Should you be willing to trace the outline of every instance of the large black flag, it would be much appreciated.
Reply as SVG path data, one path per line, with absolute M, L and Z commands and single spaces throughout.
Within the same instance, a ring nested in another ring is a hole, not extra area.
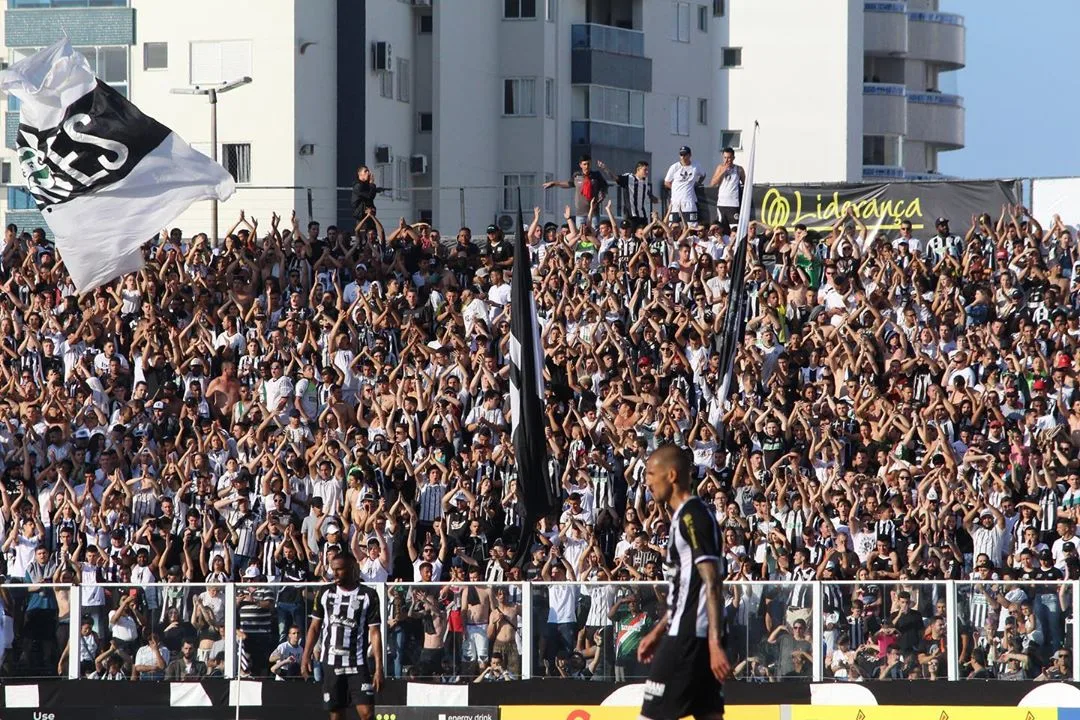
M 519 565 L 527 561 L 536 522 L 558 508 L 558 499 L 549 480 L 543 406 L 542 347 L 540 343 L 532 285 L 531 255 L 527 243 L 519 188 L 518 197 L 517 228 L 515 241 L 511 293 L 510 381 L 512 436 L 519 483 L 525 506 L 522 532 L 517 561 Z
M 719 354 L 724 375 L 718 398 L 719 403 L 722 407 L 735 384 L 734 363 L 737 347 L 742 342 L 746 320 L 745 316 L 747 299 L 745 285 L 749 223 L 752 215 L 752 193 L 758 123 L 755 122 L 740 206 L 738 226 L 735 232 L 735 253 L 731 263 L 730 275 L 731 284 L 721 338 Z

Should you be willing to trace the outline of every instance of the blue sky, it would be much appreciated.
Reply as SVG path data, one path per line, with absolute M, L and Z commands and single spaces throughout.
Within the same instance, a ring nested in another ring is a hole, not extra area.
M 966 67 L 956 74 L 955 88 L 944 82 L 941 89 L 963 94 L 966 108 L 966 144 L 963 149 L 941 154 L 939 164 L 940 173 L 968 178 L 1080 175 L 1080 42 L 1080 0 L 940 0 L 941 11 L 964 15 L 966 28 Z

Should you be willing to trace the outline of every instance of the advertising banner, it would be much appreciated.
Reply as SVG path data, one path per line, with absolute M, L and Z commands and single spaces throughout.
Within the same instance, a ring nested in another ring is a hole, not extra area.
M 802 706 L 790 706 L 790 720 L 1058 720 L 1058 708 L 1023 707 L 988 707 L 962 706 L 952 707 L 930 706 Z
M 972 215 L 988 212 L 996 219 L 1003 203 L 1020 203 L 1022 188 L 1019 180 L 988 181 L 885 182 L 881 183 L 799 185 L 766 184 L 754 186 L 753 206 L 754 218 L 770 227 L 783 225 L 790 230 L 795 224 L 803 223 L 810 229 L 826 232 L 850 209 L 873 233 L 879 230 L 895 233 L 902 221 L 909 220 L 915 233 L 933 232 L 936 217 L 950 218 L 952 232 L 963 233 L 969 227 Z M 704 188 L 699 201 L 699 210 L 705 205 L 704 219 L 711 219 L 715 213 L 716 188 Z
M 1032 180 L 1032 205 L 1030 209 L 1034 217 L 1045 227 L 1050 227 L 1054 213 L 1058 214 L 1064 223 L 1074 228 L 1080 227 L 1080 178 L 1043 179 Z
M 641 706 L 592 706 L 516 705 L 505 705 L 500 707 L 500 720 L 638 720 Z M 780 705 L 733 705 L 725 707 L 724 714 L 725 720 L 780 720 Z

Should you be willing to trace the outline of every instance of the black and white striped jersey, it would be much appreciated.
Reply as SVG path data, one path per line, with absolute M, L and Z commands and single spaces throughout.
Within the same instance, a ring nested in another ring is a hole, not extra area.
M 331 585 L 319 591 L 316 597 L 312 612 L 312 619 L 321 621 L 320 638 L 320 662 L 330 668 L 355 668 L 365 666 L 369 648 L 369 627 L 382 624 L 378 596 L 374 589 L 360 583 L 357 588 L 346 590 L 335 585 Z
M 703 638 L 707 636 L 708 622 L 704 584 L 698 569 L 698 564 L 704 562 L 720 563 L 721 549 L 719 528 L 714 515 L 699 496 L 694 496 L 686 501 L 673 513 L 665 563 L 665 574 L 669 583 L 668 605 L 671 613 L 671 620 L 667 635 L 682 639 Z

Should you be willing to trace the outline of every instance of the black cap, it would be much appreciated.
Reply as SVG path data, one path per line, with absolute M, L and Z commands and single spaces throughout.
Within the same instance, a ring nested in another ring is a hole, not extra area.
M 685 154 L 688 155 L 692 154 L 691 149 L 689 146 L 684 145 L 679 148 L 679 154 L 681 155 Z
M 938 217 L 935 222 L 936 225 L 947 224 L 949 223 L 949 219 L 942 217 Z
M 619 223 L 621 228 L 631 229 L 633 227 L 633 223 L 628 219 L 624 219 Z
M 1039 560 L 1051 561 L 1053 560 L 1053 556 L 1050 549 L 1043 549 L 1039 554 Z
M 496 233 L 498 230 L 497 226 L 493 224 L 492 224 L 488 226 L 486 232 L 489 233 Z

